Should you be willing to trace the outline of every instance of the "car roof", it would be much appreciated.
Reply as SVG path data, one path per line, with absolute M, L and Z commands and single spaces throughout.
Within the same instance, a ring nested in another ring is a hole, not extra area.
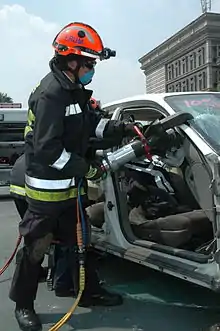
M 164 98 L 170 96 L 188 95 L 191 94 L 219 94 L 220 96 L 220 92 L 201 91 L 198 91 L 194 92 L 181 92 L 163 93 L 159 93 L 145 94 L 135 95 L 127 98 L 119 99 L 115 101 L 110 102 L 105 104 L 103 104 L 103 108 L 110 108 L 113 106 L 115 106 L 130 103 L 137 101 L 143 102 L 144 101 L 150 101 L 157 102 L 159 103 L 164 102 Z

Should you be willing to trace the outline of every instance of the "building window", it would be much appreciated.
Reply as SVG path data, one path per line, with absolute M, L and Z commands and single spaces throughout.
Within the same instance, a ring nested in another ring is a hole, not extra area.
M 218 76 L 218 71 L 217 70 L 213 70 L 212 73 L 212 84 L 213 86 L 217 84 Z
M 185 74 L 186 72 L 186 60 L 184 57 L 182 60 L 182 74 Z
M 203 76 L 202 81 L 203 79 L 203 89 L 206 89 L 207 87 L 207 78 L 206 71 L 203 71 L 202 76 Z
M 167 86 L 169 87 L 167 88 L 168 92 L 174 92 L 174 85 L 172 84 Z
M 172 80 L 174 77 L 174 66 L 175 65 L 171 64 L 171 72 Z
M 198 66 L 201 66 L 203 64 L 202 61 L 202 53 L 200 48 L 198 51 Z
M 206 56 L 205 47 L 202 47 L 202 52 L 201 50 L 202 56 L 202 64 L 205 64 L 206 62 Z
M 171 64 L 170 66 L 169 64 L 167 68 L 168 74 L 168 80 L 171 80 L 172 78 Z
M 199 91 L 203 90 L 203 77 L 201 72 L 198 76 L 198 87 Z
M 194 68 L 198 67 L 197 66 L 196 60 L 197 60 L 196 52 L 193 52 L 193 56 Z
M 198 90 L 198 86 L 197 75 L 194 75 L 194 86 L 196 92 Z
M 217 70 L 216 73 L 216 80 L 218 84 L 220 81 L 220 70 Z
M 178 62 L 175 62 L 175 77 L 178 77 L 178 71 L 179 73 L 178 66 Z
M 190 79 L 190 91 L 194 91 L 194 81 L 193 77 L 191 78 Z
M 186 91 L 189 91 L 189 79 L 186 79 Z
M 217 46 L 213 46 L 212 49 L 212 58 L 213 62 L 216 62 L 217 54 Z
M 195 75 L 191 77 L 190 80 L 190 89 L 188 90 L 193 91 L 197 91 L 197 79 L 196 75 Z
M 194 68 L 194 63 L 193 54 L 190 54 L 190 70 L 193 70 Z
M 179 82 L 180 83 L 176 83 L 175 86 L 175 92 L 181 92 L 181 83 Z
M 186 70 L 187 73 L 189 70 L 189 60 L 187 55 L 185 58 Z
M 186 80 L 183 80 L 182 83 L 182 92 L 186 92 L 187 90 L 186 84 Z
M 197 62 L 198 66 L 202 66 L 205 62 L 205 48 L 203 47 L 199 49 L 197 55 Z
M 181 62 L 182 61 L 178 60 L 178 75 L 181 75 Z

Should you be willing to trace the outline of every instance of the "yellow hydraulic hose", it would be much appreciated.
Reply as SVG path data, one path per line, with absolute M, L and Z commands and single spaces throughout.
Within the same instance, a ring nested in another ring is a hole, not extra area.
M 83 242 L 82 233 L 82 227 L 80 219 L 79 204 L 78 198 L 77 200 L 77 241 L 79 252 L 79 256 L 82 258 L 79 258 L 79 290 L 78 295 L 74 303 L 70 309 L 54 326 L 49 329 L 49 331 L 56 331 L 58 330 L 69 320 L 76 309 L 82 296 L 85 286 L 85 270 L 84 251 L 85 251 Z

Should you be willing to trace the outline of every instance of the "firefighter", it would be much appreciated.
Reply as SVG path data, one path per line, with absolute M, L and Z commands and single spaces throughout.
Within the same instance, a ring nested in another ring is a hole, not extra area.
M 102 39 L 93 28 L 83 23 L 70 23 L 61 30 L 54 39 L 53 46 L 56 52 L 50 63 L 50 71 L 32 92 L 28 101 L 28 118 L 25 130 L 25 162 L 26 166 L 25 179 L 25 188 L 28 204 L 28 209 L 19 225 L 20 234 L 24 237 L 24 244 L 21 257 L 16 265 L 9 296 L 16 303 L 15 316 L 22 331 L 37 331 L 42 330 L 42 324 L 34 309 L 34 301 L 36 297 L 41 262 L 47 249 L 55 235 L 64 246 L 69 248 L 64 254 L 69 254 L 70 266 L 74 281 L 74 289 L 78 294 L 78 274 L 76 228 L 76 205 L 78 192 L 80 192 L 82 202 L 86 204 L 86 180 L 96 180 L 103 177 L 103 170 L 99 163 L 89 163 L 85 157 L 90 136 L 95 136 L 99 138 L 111 136 L 122 138 L 132 133 L 133 125 L 101 118 L 88 110 L 88 102 L 93 92 L 84 88 L 92 79 L 95 72 L 96 61 L 105 59 L 115 56 L 115 52 L 103 47 Z M 80 302 L 81 306 L 100 305 L 116 305 L 122 303 L 122 297 L 105 291 L 101 286 L 97 275 L 90 260 L 86 258 L 86 288 Z M 78 186 L 85 177 L 83 185 Z
M 24 215 L 27 210 L 28 206 L 26 199 L 25 186 L 25 157 L 23 153 L 15 162 L 11 172 L 10 183 L 10 194 L 14 201 L 17 210 L 21 219 L 23 219 Z M 72 281 L 69 270 L 67 264 L 63 260 L 64 258 L 62 253 L 64 249 L 64 247 L 60 250 L 59 246 L 55 245 L 55 252 L 56 260 L 58 260 L 61 254 L 61 259 L 60 263 L 58 262 L 55 268 L 55 272 L 53 286 L 55 291 L 55 295 L 61 297 L 68 297 L 73 295 L 73 286 Z M 99 115 L 104 116 L 105 113 L 98 104 L 94 98 L 90 98 L 89 107 Z M 46 280 L 47 272 L 47 268 L 41 267 L 39 282 L 42 282 Z M 106 149 L 105 142 L 102 138 L 102 148 Z M 93 159 L 94 157 L 95 151 L 92 147 L 93 153 Z M 110 147 L 114 146 L 115 141 L 114 141 Z M 19 252 L 17 255 L 17 261 L 19 258 Z M 108 144 L 107 148 L 110 146 Z

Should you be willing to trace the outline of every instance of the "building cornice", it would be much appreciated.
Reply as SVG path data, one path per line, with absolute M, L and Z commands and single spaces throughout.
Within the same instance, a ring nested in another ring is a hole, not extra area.
M 194 21 L 192 22 L 173 36 L 151 51 L 138 60 L 142 64 L 141 69 L 146 70 L 148 66 L 152 66 L 156 62 L 166 61 L 165 59 L 169 57 L 170 61 L 170 55 L 175 53 L 176 54 L 183 54 L 183 47 L 185 46 L 186 53 L 191 47 L 195 49 L 195 39 L 197 39 L 196 44 L 199 45 L 203 40 L 207 39 L 207 34 L 209 34 L 211 29 L 215 33 L 219 35 L 220 23 L 220 14 L 208 13 L 202 15 Z

